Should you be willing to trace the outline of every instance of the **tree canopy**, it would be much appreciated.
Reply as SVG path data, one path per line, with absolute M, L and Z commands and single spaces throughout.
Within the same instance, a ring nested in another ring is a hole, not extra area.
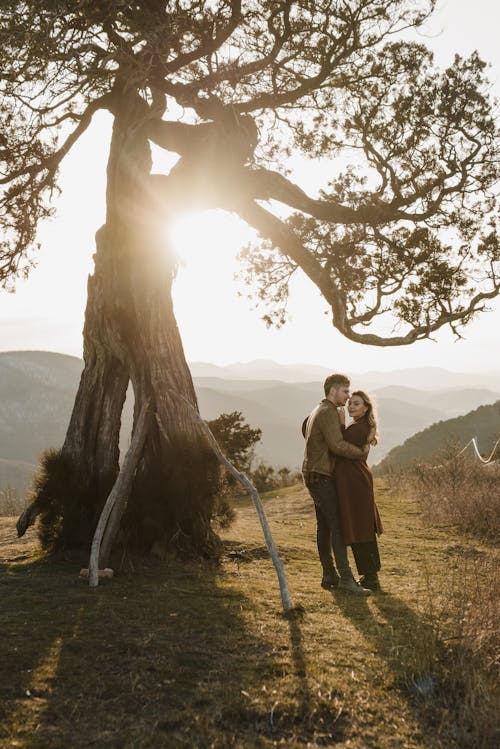
M 145 0 L 138 2 L 79 0 L 5 1 L 0 19 L 0 92 L 3 104 L 0 129 L 1 209 L 0 281 L 4 284 L 29 269 L 39 222 L 51 213 L 60 164 L 101 108 L 114 113 L 131 96 L 140 104 L 140 126 L 149 140 L 181 156 L 169 175 L 154 175 L 142 188 L 153 206 L 170 211 L 191 201 L 194 206 L 222 208 L 236 213 L 258 230 L 263 242 L 245 251 L 249 277 L 258 282 L 260 297 L 269 303 L 268 322 L 283 322 L 290 276 L 299 268 L 312 280 L 331 307 L 333 325 L 350 340 L 377 345 L 402 345 L 427 337 L 447 323 L 455 332 L 499 292 L 498 265 L 500 260 L 495 189 L 498 172 L 498 141 L 485 65 L 476 53 L 465 59 L 457 55 L 447 70 L 436 70 L 430 50 L 409 39 L 409 30 L 422 24 L 434 8 L 434 0 L 262 0 L 243 1 Z M 286 167 L 290 154 L 331 162 L 331 179 L 312 197 L 292 181 Z M 388 335 L 377 323 L 388 316 L 394 329 Z

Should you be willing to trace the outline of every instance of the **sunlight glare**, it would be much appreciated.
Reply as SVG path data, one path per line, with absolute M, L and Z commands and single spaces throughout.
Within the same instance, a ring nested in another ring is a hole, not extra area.
M 187 213 L 179 217 L 168 229 L 168 238 L 181 267 L 191 267 L 195 265 L 207 268 L 218 266 L 221 261 L 236 263 L 236 257 L 240 250 L 251 239 L 251 232 L 244 222 L 234 215 L 218 210 L 211 211 Z
M 256 234 L 237 216 L 218 210 L 184 214 L 171 224 L 167 232 L 167 238 L 178 260 L 179 265 L 172 291 L 176 318 L 181 332 L 187 357 L 191 359 L 218 360 L 225 355 L 229 339 L 240 340 L 245 318 L 249 318 L 248 301 L 244 298 L 238 298 L 238 291 L 245 293 L 242 283 L 235 280 L 235 275 L 241 266 L 237 259 L 238 253 Z

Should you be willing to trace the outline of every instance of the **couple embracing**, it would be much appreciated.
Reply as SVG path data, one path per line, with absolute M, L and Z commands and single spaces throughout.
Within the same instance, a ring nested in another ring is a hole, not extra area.
M 306 442 L 302 470 L 305 484 L 314 502 L 317 522 L 317 545 L 323 572 L 321 584 L 324 589 L 338 588 L 357 595 L 366 596 L 379 589 L 378 572 L 381 567 L 376 536 L 382 532 L 382 525 L 374 499 L 372 474 L 366 462 L 370 446 L 377 443 L 377 429 L 372 403 L 362 390 L 349 394 L 350 380 L 343 374 L 332 374 L 324 382 L 325 397 L 303 422 L 302 429 Z M 356 582 L 350 567 L 347 551 L 347 545 L 351 546 L 360 580 Z M 352 423 L 346 428 L 344 408 L 347 402 Z

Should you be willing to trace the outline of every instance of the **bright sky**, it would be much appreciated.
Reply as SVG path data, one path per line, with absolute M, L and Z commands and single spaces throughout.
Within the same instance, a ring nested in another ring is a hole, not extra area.
M 491 305 L 492 310 L 471 323 L 465 331 L 466 340 L 456 342 L 447 330 L 438 334 L 435 342 L 427 341 L 401 348 L 368 347 L 346 341 L 332 327 L 327 308 L 314 286 L 305 278 L 294 280 L 289 308 L 291 319 L 281 330 L 268 330 L 247 298 L 245 288 L 233 279 L 238 267 L 234 256 L 252 235 L 245 224 L 234 216 L 212 211 L 181 218 L 171 234 L 183 264 L 175 282 L 175 309 L 188 360 L 213 362 L 219 364 L 256 359 L 271 359 L 283 363 L 306 362 L 352 371 L 383 370 L 419 366 L 439 366 L 462 371 L 500 371 L 500 301 Z M 0 350 L 25 349 L 51 350 L 81 356 L 87 276 L 93 269 L 94 233 L 104 220 L 104 182 L 110 126 L 110 117 L 102 112 L 64 163 L 61 181 L 63 192 L 57 203 L 57 216 L 42 227 L 39 236 L 42 246 L 37 267 L 26 281 L 18 281 L 15 294 L 0 293 Z M 500 5 L 493 0 L 441 0 L 437 14 L 422 34 L 435 51 L 438 63 L 446 66 L 456 51 L 465 54 L 477 49 L 483 58 L 492 64 L 490 75 L 498 98 L 500 94 L 500 52 L 496 31 L 500 24 Z M 294 180 L 312 192 L 317 164 L 299 164 Z

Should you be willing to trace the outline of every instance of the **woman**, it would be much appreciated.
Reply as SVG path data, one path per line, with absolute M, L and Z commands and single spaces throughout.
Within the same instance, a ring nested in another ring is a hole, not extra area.
M 381 567 L 376 535 L 382 533 L 383 529 L 374 497 L 372 474 L 365 460 L 356 460 L 337 457 L 335 471 L 342 530 L 345 544 L 351 546 L 362 586 L 377 591 L 380 587 L 377 573 Z M 360 447 L 367 443 L 377 445 L 377 425 L 372 402 L 367 394 L 362 391 L 352 392 L 348 405 L 348 412 L 354 423 L 345 428 L 345 416 L 342 409 L 340 413 L 344 439 Z

